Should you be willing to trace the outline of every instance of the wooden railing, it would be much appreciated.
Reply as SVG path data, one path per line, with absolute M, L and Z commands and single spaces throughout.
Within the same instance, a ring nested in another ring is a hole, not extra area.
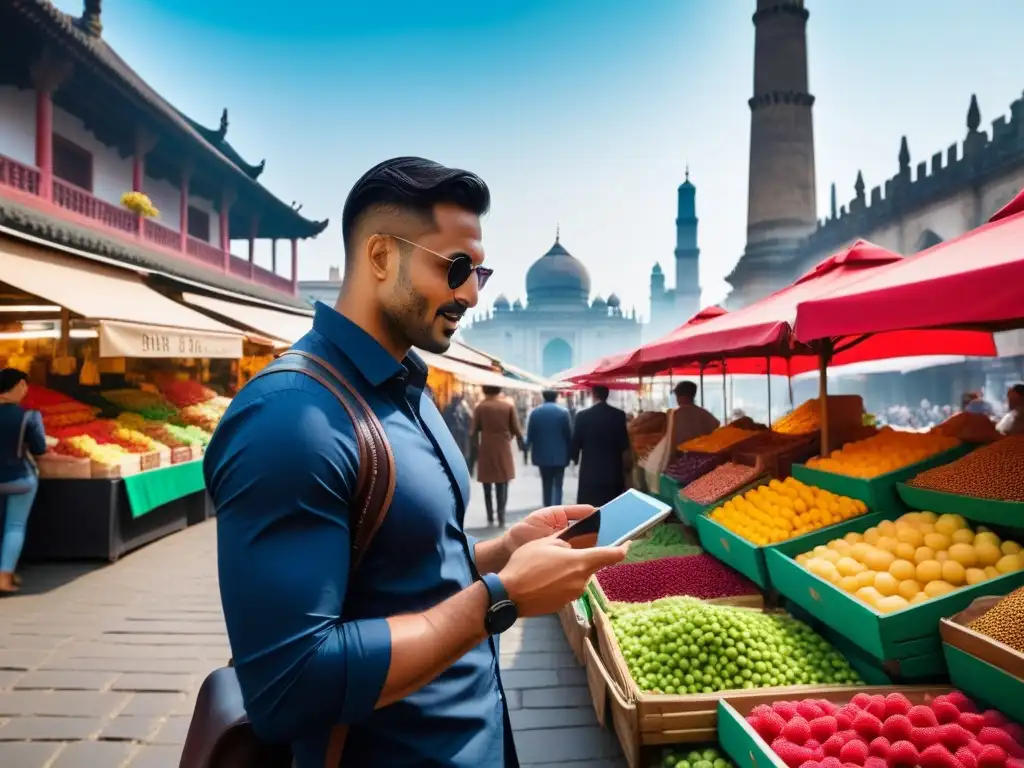
M 99 199 L 86 190 L 58 178 L 52 178 L 52 204 L 79 217 L 87 219 L 103 228 L 113 230 L 123 236 L 138 238 L 162 250 L 182 253 L 182 239 L 178 231 L 151 219 L 141 219 L 135 214 L 119 206 Z M 245 280 L 288 293 L 292 292 L 291 280 L 226 253 L 218 247 L 192 237 L 186 237 L 184 252 L 192 258 L 220 271 L 224 271 L 226 261 L 229 273 Z M 21 193 L 35 197 L 43 197 L 41 172 L 39 168 L 19 162 L 0 154 L 0 188 L 9 188 Z

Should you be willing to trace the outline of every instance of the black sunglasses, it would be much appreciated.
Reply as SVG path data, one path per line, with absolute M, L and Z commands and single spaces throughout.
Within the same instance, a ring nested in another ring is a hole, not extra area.
M 452 290 L 456 290 L 466 283 L 474 273 L 476 274 L 478 289 L 482 290 L 495 271 L 490 268 L 478 265 L 474 266 L 472 259 L 467 253 L 457 253 L 451 256 L 446 256 L 416 243 L 394 235 L 387 235 L 395 239 L 423 250 L 441 259 L 449 262 L 447 277 L 448 286 Z

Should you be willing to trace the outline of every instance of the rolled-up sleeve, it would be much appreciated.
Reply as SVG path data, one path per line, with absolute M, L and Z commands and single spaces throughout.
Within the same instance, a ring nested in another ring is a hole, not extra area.
M 268 741 L 284 743 L 337 724 L 357 722 L 374 710 L 388 673 L 391 655 L 390 631 L 385 618 L 342 622 L 350 565 L 349 497 L 358 473 L 358 454 L 351 425 L 341 406 L 327 391 L 296 384 L 295 389 L 279 389 L 235 403 L 218 428 L 205 459 L 206 483 L 217 510 L 219 583 L 228 634 L 247 712 L 257 733 Z

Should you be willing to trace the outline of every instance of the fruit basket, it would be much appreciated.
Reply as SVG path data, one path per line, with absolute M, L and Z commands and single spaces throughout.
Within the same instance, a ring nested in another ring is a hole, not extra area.
M 901 509 L 900 496 L 897 490 L 897 485 L 928 469 L 948 463 L 970 452 L 974 446 L 961 444 L 918 462 L 869 479 L 847 475 L 799 464 L 792 467 L 792 475 L 805 483 L 830 490 L 838 494 L 864 501 L 872 510 Z
M 993 705 L 1018 722 L 1024 721 L 1024 653 L 969 626 L 999 604 L 1004 598 L 991 596 L 976 599 L 964 610 L 949 618 L 942 618 L 939 628 L 951 682 L 972 696 L 982 696 Z M 1017 616 L 1007 617 L 1019 626 L 1019 608 Z M 1024 627 L 1019 627 L 1018 637 L 1024 636 Z
M 898 494 L 905 505 L 912 509 L 926 509 L 941 513 L 960 514 L 975 522 L 1006 526 L 1019 529 L 1024 527 L 1024 502 L 997 500 L 966 496 L 918 487 L 900 482 L 897 486 Z
M 985 595 L 1004 595 L 1024 583 L 1024 570 L 1002 573 L 993 568 L 994 573 L 981 571 L 982 582 L 957 587 L 942 579 L 948 569 L 944 561 L 925 559 L 915 566 L 915 575 L 927 580 L 919 601 L 916 596 L 909 606 L 886 612 L 865 601 L 867 596 L 857 597 L 830 579 L 803 566 L 797 560 L 835 543 L 837 531 L 823 530 L 805 537 L 768 548 L 765 558 L 772 586 L 781 594 L 847 638 L 885 666 L 889 673 L 902 679 L 921 679 L 943 674 L 945 670 L 937 629 L 940 619 L 964 609 L 976 598 Z M 846 532 L 847 541 L 869 531 L 878 520 L 877 515 L 850 522 Z M 882 565 L 863 569 L 865 573 L 872 572 L 876 583 Z M 880 514 L 894 526 L 895 512 Z M 896 560 L 887 558 L 886 566 L 891 570 Z M 925 573 L 922 569 L 938 570 L 938 575 Z M 959 571 L 949 577 L 961 581 Z M 939 584 L 931 592 L 933 582 Z M 1004 563 L 1007 569 L 1014 564 Z
M 774 693 L 776 697 L 807 695 L 834 687 L 822 684 L 792 685 L 688 694 L 661 694 L 642 691 L 633 677 L 608 615 L 595 607 L 594 618 L 597 652 L 588 651 L 587 673 L 600 722 L 608 718 L 602 707 L 609 706 L 613 725 L 630 765 L 639 765 L 639 758 L 645 745 L 699 743 L 714 740 L 717 728 L 717 704 L 722 697 L 734 695 Z M 854 656 L 848 656 L 839 646 L 829 649 L 835 675 L 849 677 L 849 671 L 840 672 L 840 665 L 854 671 L 867 683 L 889 683 L 888 679 L 876 668 L 863 664 Z M 782 612 L 764 612 L 748 608 L 704 605 L 709 610 L 738 615 L 786 617 Z M 767 674 L 787 674 L 773 671 L 780 669 L 781 659 L 770 659 L 764 662 L 757 661 Z M 858 685 L 838 686 L 849 693 L 859 689 Z M 828 646 L 818 635 L 818 646 Z M 804 626 L 804 636 L 814 635 Z M 702 601 L 690 601 L 700 607 Z M 753 675 L 746 680 L 754 681 Z
M 764 590 L 771 589 L 771 582 L 765 559 L 765 550 L 768 545 L 758 544 L 731 530 L 714 518 L 715 509 L 697 518 L 697 531 L 703 548 L 744 575 Z M 856 516 L 821 528 L 816 532 L 829 531 L 835 536 L 841 536 L 850 530 L 856 530 L 857 524 L 866 520 L 875 521 L 882 519 L 883 513 L 862 512 Z M 787 541 L 791 542 L 801 542 L 814 533 L 813 531 L 794 536 Z M 734 500 L 741 494 L 736 494 L 718 506 L 729 507 L 726 502 Z M 789 479 L 782 484 L 795 482 Z M 780 484 L 777 479 L 771 483 Z
M 837 716 L 825 714 L 810 720 L 799 715 L 796 706 L 806 707 L 806 703 L 768 693 L 763 695 L 725 696 L 719 704 L 718 729 L 720 742 L 739 768 L 797 768 L 806 754 L 788 754 L 790 750 L 779 744 L 789 757 L 788 762 L 774 750 L 758 728 L 770 739 L 781 724 L 780 738 L 788 730 L 786 741 L 794 744 L 791 739 L 801 740 L 805 731 L 804 724 L 791 724 L 798 717 L 802 717 L 813 739 L 836 758 L 836 765 L 845 764 L 839 756 L 843 748 L 837 750 L 838 742 L 818 741 L 814 736 L 825 737 Z M 848 748 L 847 759 L 857 765 L 867 765 L 870 759 L 858 754 L 873 749 L 879 758 L 888 747 L 888 760 L 884 758 L 876 765 L 922 765 L 917 748 L 907 757 L 892 756 L 891 745 L 901 742 L 913 744 L 913 738 L 927 739 L 913 723 L 937 721 L 938 715 L 929 716 L 924 712 L 911 708 L 904 724 L 899 713 L 908 705 L 932 708 L 940 698 L 954 693 L 950 686 L 868 686 L 857 693 L 857 701 L 864 702 L 859 696 L 885 696 L 890 708 L 879 710 L 882 716 L 867 718 L 858 724 L 867 737 L 874 733 L 875 721 L 881 722 L 882 733 L 889 733 L 892 739 L 882 736 L 884 743 L 872 741 L 869 747 L 865 736 L 849 740 L 862 742 L 862 746 Z M 833 707 L 850 720 L 851 730 L 856 718 L 851 718 L 852 698 L 849 691 L 832 689 L 814 693 L 814 703 L 820 711 L 827 712 Z M 964 765 L 959 762 L 944 763 L 931 753 L 927 765 Z M 961 732 L 953 730 L 948 738 L 956 739 L 967 738 Z M 778 715 L 778 719 L 773 718 L 769 711 Z M 842 719 L 836 726 L 847 724 Z M 812 730 L 808 722 L 815 723 Z M 805 714 L 814 714 L 808 709 Z M 896 717 L 891 726 L 890 719 Z

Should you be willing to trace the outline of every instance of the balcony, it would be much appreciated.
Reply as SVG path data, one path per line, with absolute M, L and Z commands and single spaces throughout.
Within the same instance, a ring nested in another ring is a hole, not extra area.
M 152 220 L 140 218 L 126 209 L 99 199 L 86 190 L 55 177 L 52 181 L 51 199 L 47 201 L 43 188 L 42 174 L 39 168 L 21 163 L 0 154 L 0 195 L 8 195 L 24 203 L 74 222 L 97 228 L 109 236 L 138 241 L 153 250 L 187 258 L 222 273 L 226 272 L 243 280 L 290 294 L 295 290 L 292 279 L 284 277 L 224 251 L 217 246 L 190 236 L 183 238 L 179 232 Z

